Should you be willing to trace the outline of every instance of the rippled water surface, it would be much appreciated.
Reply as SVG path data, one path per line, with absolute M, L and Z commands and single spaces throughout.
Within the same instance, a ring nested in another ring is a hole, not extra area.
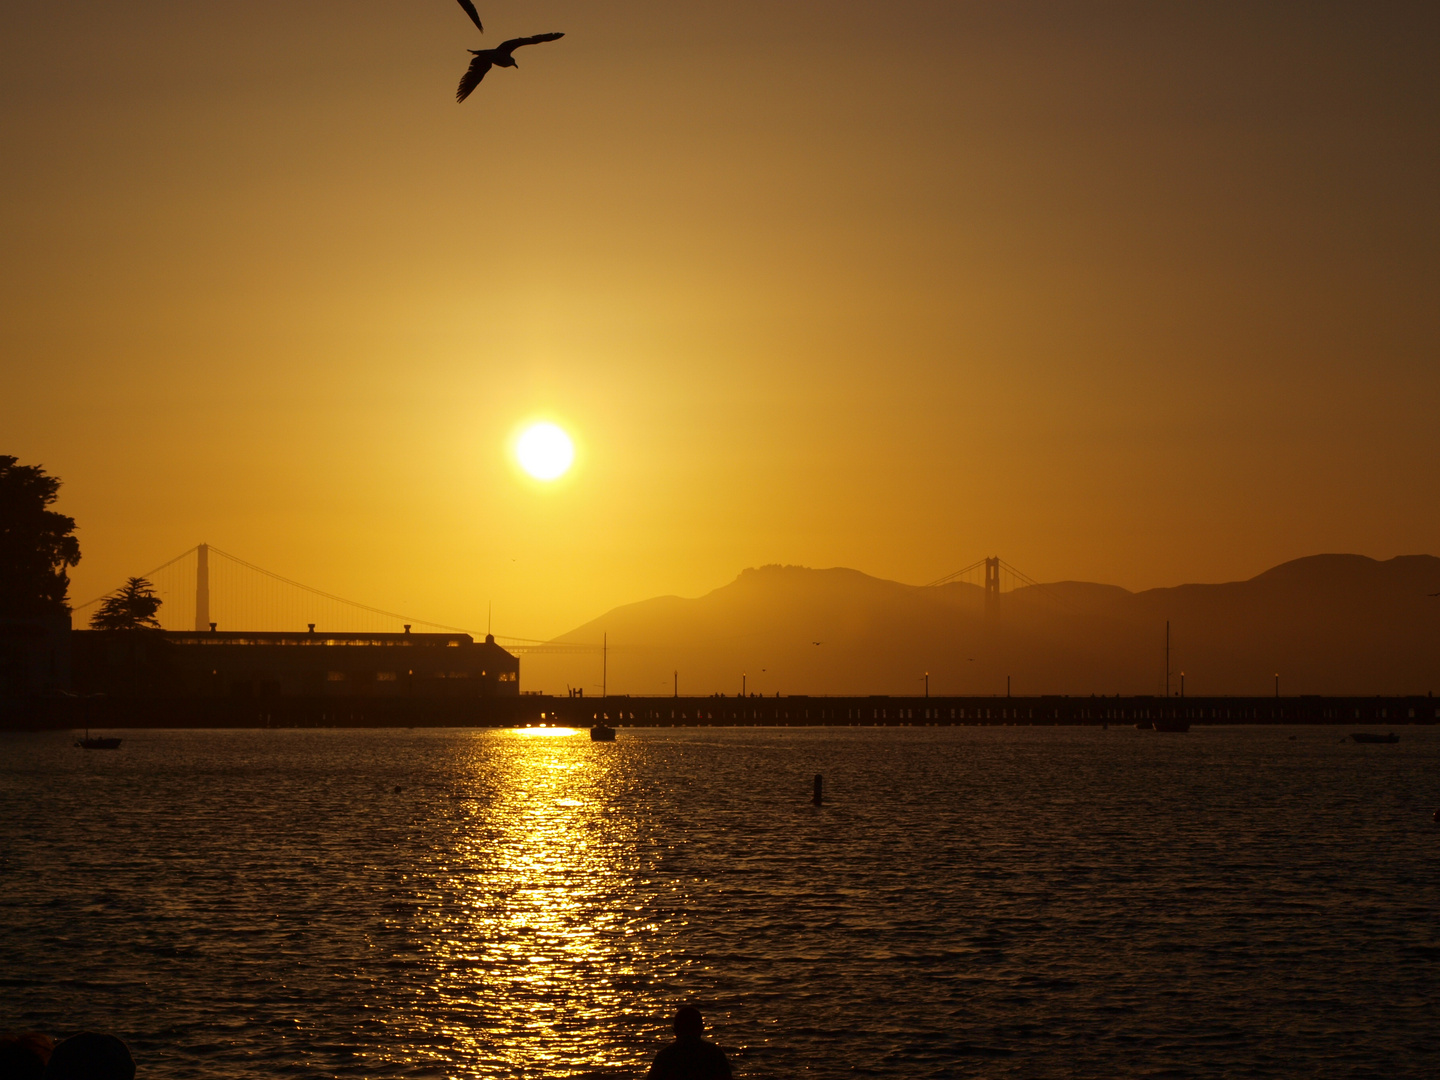
M 118 753 L 80 752 L 61 734 L 0 737 L 0 1027 L 113 1030 L 131 1042 L 144 1076 L 642 1076 L 677 1002 L 698 1001 L 742 1077 L 1434 1076 L 1440 1069 L 1440 858 L 1440 729 L 1403 728 L 1399 746 L 1357 747 L 1332 728 L 1196 728 L 1189 736 L 1083 728 L 972 728 L 623 730 L 614 745 L 575 736 L 453 730 L 129 732 Z M 807 806 L 813 773 L 826 775 L 827 806 Z

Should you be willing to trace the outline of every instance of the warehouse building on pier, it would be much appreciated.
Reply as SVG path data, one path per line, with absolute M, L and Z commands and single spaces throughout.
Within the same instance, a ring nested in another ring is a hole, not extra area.
M 72 631 L 75 686 L 80 692 L 124 696 L 259 698 L 287 697 L 440 698 L 450 699 L 509 697 L 519 696 L 518 659 L 487 635 L 482 643 L 461 633 L 318 633 L 312 625 L 308 632 L 134 631 Z

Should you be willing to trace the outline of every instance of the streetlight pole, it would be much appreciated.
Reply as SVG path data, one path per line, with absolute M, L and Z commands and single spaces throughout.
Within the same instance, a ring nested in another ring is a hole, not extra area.
M 924 676 L 925 688 L 924 695 L 927 700 L 929 696 L 928 687 L 929 674 L 927 671 Z

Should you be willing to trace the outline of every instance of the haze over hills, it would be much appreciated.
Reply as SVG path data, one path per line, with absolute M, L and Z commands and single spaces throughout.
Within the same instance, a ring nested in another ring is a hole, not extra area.
M 744 570 L 733 582 L 698 598 L 659 597 L 615 609 L 558 639 L 587 645 L 609 635 L 608 686 L 611 693 L 668 694 L 677 669 L 681 694 L 738 693 L 744 680 L 752 694 L 919 694 L 929 671 L 931 694 L 1005 694 L 1008 674 L 1015 694 L 1163 694 L 1165 685 L 1164 622 L 1172 622 L 1171 687 L 1178 691 L 1182 671 L 1187 694 L 1273 694 L 1277 672 L 1282 694 L 1423 694 L 1440 686 L 1440 597 L 1440 558 L 1420 554 L 1378 561 L 1360 555 L 1317 555 L 1282 564 L 1247 581 L 1188 585 L 1137 592 L 1086 582 L 1057 582 L 1001 594 L 998 635 L 986 628 L 983 588 L 969 583 L 917 586 L 879 579 L 851 569 L 768 566 Z M 598 691 L 599 660 L 537 656 L 526 659 L 521 679 L 528 687 L 563 693 L 557 682 L 572 681 Z

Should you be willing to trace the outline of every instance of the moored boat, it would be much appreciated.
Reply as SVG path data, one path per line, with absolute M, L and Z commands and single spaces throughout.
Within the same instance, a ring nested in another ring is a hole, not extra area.
M 91 737 L 87 727 L 84 737 L 76 740 L 75 747 L 90 750 L 111 750 L 118 749 L 122 740 L 117 737 Z
M 1351 733 L 1351 740 L 1358 744 L 1396 744 L 1399 740 L 1399 736 L 1392 732 L 1384 735 L 1370 732 Z
M 590 728 L 590 737 L 592 741 L 615 741 L 616 735 L 616 730 L 602 723 L 598 723 Z
M 1170 719 L 1160 719 L 1153 722 L 1153 730 L 1159 732 L 1182 733 L 1188 733 L 1191 724 L 1188 720 Z

